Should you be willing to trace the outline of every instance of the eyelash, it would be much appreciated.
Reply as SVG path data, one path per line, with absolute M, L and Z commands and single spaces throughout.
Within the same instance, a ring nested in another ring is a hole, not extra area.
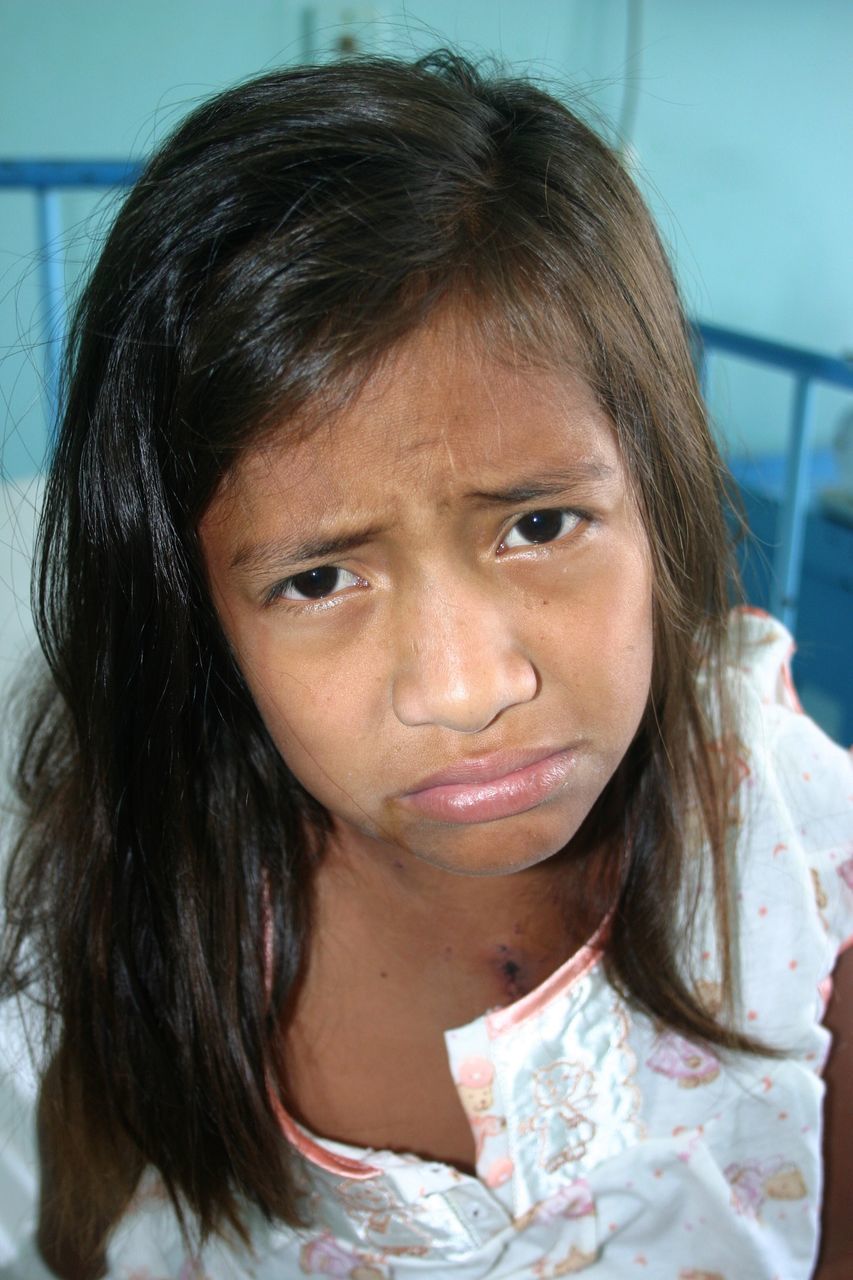
M 515 517 L 500 541 L 497 554 L 503 554 L 506 550 L 529 549 L 551 545 L 577 530 L 579 526 L 592 523 L 592 517 L 587 513 L 574 508 L 561 507 L 557 508 L 538 508 Z M 297 580 L 310 574 L 330 570 L 339 574 L 347 574 L 355 580 L 349 586 L 368 585 L 356 575 L 333 564 L 323 564 L 286 578 L 274 584 L 266 594 L 264 601 L 265 607 L 280 603 L 285 607 L 301 611 L 307 608 L 316 611 L 330 607 L 338 600 L 341 587 L 331 590 L 329 594 L 315 599 L 304 596 L 297 598 L 288 596 L 284 593 L 295 585 Z M 539 517 L 556 515 L 573 518 L 575 522 L 568 531 L 562 529 L 558 534 L 539 543 L 531 542 L 519 546 L 507 546 L 508 537 L 525 521 Z

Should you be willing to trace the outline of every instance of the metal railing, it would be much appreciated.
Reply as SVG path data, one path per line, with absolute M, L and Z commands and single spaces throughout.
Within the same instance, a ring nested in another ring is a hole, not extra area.
M 853 391 L 853 366 L 847 361 L 808 350 L 748 335 L 698 320 L 694 325 L 700 379 L 703 389 L 707 384 L 708 360 L 716 353 L 731 355 L 752 363 L 782 370 L 791 376 L 793 383 L 786 457 L 785 479 L 773 565 L 770 610 L 795 634 L 796 627 L 808 503 L 808 455 L 812 440 L 815 416 L 815 393 L 819 383 Z
M 853 390 L 853 367 L 841 359 L 759 338 L 698 320 L 694 325 L 697 361 L 703 386 L 706 382 L 708 361 L 717 353 L 785 371 L 793 378 L 793 385 L 784 495 L 781 506 L 779 534 L 773 564 L 772 611 L 795 632 L 808 500 L 807 458 L 813 432 L 815 389 L 820 383 Z M 35 195 L 41 279 L 41 317 L 45 356 L 44 377 L 51 424 L 58 404 L 60 360 L 65 338 L 65 291 L 60 197 L 62 191 L 71 188 L 111 187 L 131 184 L 140 172 L 141 164 L 120 160 L 9 160 L 0 162 L 0 189 L 28 189 Z
M 65 291 L 61 192 L 68 189 L 105 188 L 130 185 L 140 173 L 141 165 L 126 161 L 18 160 L 0 160 L 0 189 L 28 190 L 35 195 L 41 301 L 40 319 L 44 354 L 44 381 L 49 418 L 53 426 L 59 399 L 59 371 L 65 339 Z

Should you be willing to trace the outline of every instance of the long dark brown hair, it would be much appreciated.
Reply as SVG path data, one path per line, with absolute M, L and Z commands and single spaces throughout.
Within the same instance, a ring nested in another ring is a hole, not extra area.
M 376 363 L 443 305 L 462 306 L 509 358 L 581 369 L 616 428 L 654 559 L 654 683 L 643 725 L 594 817 L 627 850 L 606 961 L 612 982 L 638 1006 L 673 1029 L 727 1047 L 751 1045 L 699 999 L 684 957 L 691 894 L 706 870 L 715 889 L 724 994 L 732 989 L 725 754 L 710 742 L 728 723 L 720 669 L 729 565 L 723 470 L 709 434 L 690 359 L 689 334 L 668 264 L 647 210 L 615 152 L 560 102 L 526 81 L 485 74 L 446 52 L 412 64 L 377 59 L 275 72 L 230 90 L 198 108 L 153 157 L 120 212 L 72 321 L 63 418 L 48 481 L 34 583 L 35 615 L 50 674 L 32 703 L 17 776 L 26 814 L 7 880 L 2 991 L 36 993 L 48 1013 L 48 1049 L 87 1164 L 103 1181 L 130 1151 L 134 1168 L 155 1165 L 174 1199 L 206 1232 L 240 1224 L 241 1203 L 292 1223 L 299 1214 L 295 1164 L 276 1124 L 267 1083 L 287 1081 L 280 1031 L 302 969 L 310 928 L 311 869 L 322 849 L 328 819 L 277 753 L 226 645 L 203 581 L 196 528 L 217 487 L 249 442 L 308 407 L 342 404 Z M 715 695 L 718 725 L 711 731 L 696 687 L 700 664 Z M 272 953 L 271 988 L 265 979 L 264 918 Z

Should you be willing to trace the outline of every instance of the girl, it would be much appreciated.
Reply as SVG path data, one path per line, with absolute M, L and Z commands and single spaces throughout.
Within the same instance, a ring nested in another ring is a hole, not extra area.
M 9 876 L 5 988 L 44 1000 L 50 1056 L 39 1111 L 43 1177 L 38 1246 L 52 1272 L 63 1277 L 437 1277 L 807 1277 L 814 1266 L 821 1196 L 820 1077 L 830 1036 L 820 1024 L 830 971 L 853 914 L 849 760 L 800 714 L 786 674 L 791 642 L 772 620 L 745 613 L 728 622 L 724 475 L 703 418 L 673 279 L 644 206 L 615 155 L 560 103 L 523 81 L 485 79 L 460 58 L 440 54 L 410 66 L 383 59 L 276 73 L 227 92 L 195 111 L 153 159 L 119 215 L 75 318 L 63 425 L 52 465 L 36 580 L 37 616 L 50 675 L 32 712 L 18 776 L 27 814 Z M 848 1249 L 840 1166 L 830 1165 L 825 1277 Z

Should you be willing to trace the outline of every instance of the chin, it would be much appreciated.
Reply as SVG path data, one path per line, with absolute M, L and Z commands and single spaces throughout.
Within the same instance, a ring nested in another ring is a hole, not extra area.
M 471 827 L 443 828 L 443 840 L 413 840 L 403 845 L 412 856 L 453 874 L 475 876 L 498 876 L 521 872 L 540 864 L 564 850 L 579 829 L 582 821 L 544 823 L 537 819 L 535 811 Z

